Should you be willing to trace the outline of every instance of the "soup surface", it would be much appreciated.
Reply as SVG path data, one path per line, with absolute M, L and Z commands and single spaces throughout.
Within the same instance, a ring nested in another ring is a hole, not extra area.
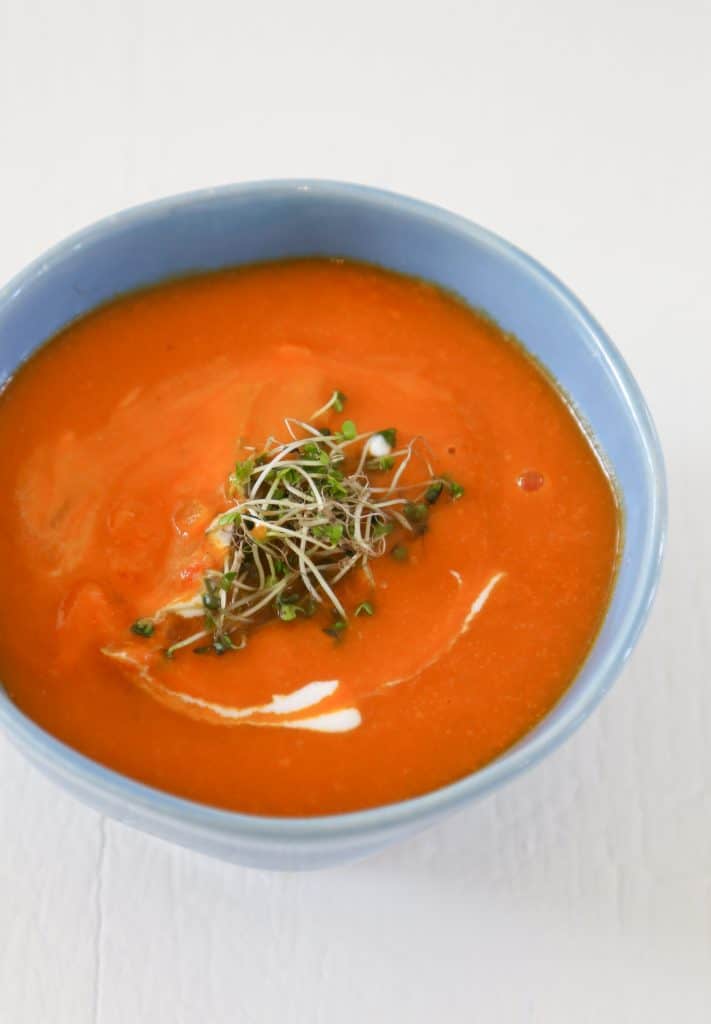
M 165 790 L 223 807 L 274 815 L 308 815 L 353 810 L 409 797 L 453 781 L 491 760 L 531 729 L 562 695 L 584 660 L 605 612 L 614 572 L 620 522 L 613 489 L 575 416 L 543 372 L 496 326 L 433 286 L 370 267 L 341 261 L 307 260 L 251 267 L 183 280 L 122 298 L 70 326 L 22 367 L 0 396 L 0 556 L 5 584 L 0 590 L 0 676 L 15 704 L 51 733 L 104 764 Z M 357 566 L 332 587 L 348 622 L 314 602 L 315 613 L 270 618 L 251 629 L 244 649 L 195 657 L 196 641 L 166 657 L 166 646 L 205 629 L 201 582 L 224 554 L 205 529 L 238 498 L 226 496 L 225 483 L 236 462 L 261 451 L 267 437 L 290 441 L 284 418 L 292 416 L 342 437 L 351 429 L 397 428 L 398 445 L 421 436 L 428 476 L 448 481 L 418 528 L 369 564 L 372 576 Z M 182 600 L 194 615 L 131 632 L 131 624 Z M 348 398 L 319 414 L 336 388 Z

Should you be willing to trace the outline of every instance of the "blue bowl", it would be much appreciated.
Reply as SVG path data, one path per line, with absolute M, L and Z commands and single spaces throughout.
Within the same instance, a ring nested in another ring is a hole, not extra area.
M 306 255 L 337 255 L 374 263 L 441 284 L 492 315 L 505 330 L 514 333 L 554 376 L 592 432 L 615 477 L 624 507 L 624 544 L 613 597 L 597 641 L 573 684 L 547 717 L 510 750 L 470 776 L 421 797 L 356 813 L 302 819 L 261 817 L 228 812 L 175 797 L 129 779 L 75 752 L 29 720 L 0 689 L 0 720 L 12 741 L 45 773 L 94 808 L 144 830 L 202 852 L 250 866 L 277 869 L 314 868 L 358 858 L 417 831 L 500 786 L 553 750 L 583 721 L 610 687 L 641 632 L 659 579 L 666 520 L 665 476 L 658 438 L 640 390 L 611 340 L 566 287 L 530 257 L 486 230 L 441 209 L 387 192 L 339 183 L 297 180 L 255 183 L 202 191 L 158 201 L 114 215 L 62 242 L 18 275 L 0 294 L 0 381 L 11 375 L 36 347 L 72 320 L 117 295 L 171 277 L 247 263 Z

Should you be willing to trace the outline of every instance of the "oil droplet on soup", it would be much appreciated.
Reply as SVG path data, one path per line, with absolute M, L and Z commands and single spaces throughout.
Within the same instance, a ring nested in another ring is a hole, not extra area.
M 518 477 L 517 483 L 521 490 L 528 492 L 534 492 L 540 490 L 543 486 L 545 481 L 543 475 L 539 472 L 535 470 L 527 470 Z

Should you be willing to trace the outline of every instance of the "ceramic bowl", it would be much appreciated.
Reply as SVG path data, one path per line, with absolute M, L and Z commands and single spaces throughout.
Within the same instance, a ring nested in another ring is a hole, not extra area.
M 616 480 L 624 510 L 624 543 L 615 588 L 605 621 L 586 662 L 563 698 L 536 728 L 492 763 L 455 783 L 413 799 L 361 812 L 304 819 L 261 817 L 223 811 L 169 795 L 125 777 L 81 755 L 41 729 L 12 704 L 0 686 L 0 721 L 10 739 L 48 776 L 97 810 L 141 829 L 202 852 L 250 866 L 278 869 L 314 868 L 358 858 L 413 833 L 496 789 L 549 753 L 576 729 L 609 688 L 639 637 L 659 578 L 666 514 L 664 470 L 659 443 L 643 397 L 617 349 L 589 313 L 560 281 L 516 247 L 459 216 L 417 201 L 373 189 L 334 182 L 297 180 L 242 184 L 167 198 L 114 215 L 63 241 L 18 275 L 0 294 L 0 381 L 11 375 L 36 347 L 72 320 L 119 294 L 171 277 L 247 263 L 307 255 L 336 255 L 375 263 L 443 285 L 493 316 L 504 329 L 515 334 L 560 384 L 591 431 Z

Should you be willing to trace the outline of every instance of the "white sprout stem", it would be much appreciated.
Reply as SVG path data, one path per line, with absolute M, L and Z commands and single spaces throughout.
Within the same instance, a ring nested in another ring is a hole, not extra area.
M 390 493 L 398 488 L 399 481 L 412 458 L 414 441 L 413 441 L 408 444 L 406 453 L 402 461 L 395 472 L 391 481 L 388 491 Z
M 362 499 L 357 505 L 354 514 L 354 539 L 357 544 L 362 544 L 363 540 L 361 530 L 361 518 L 364 506 Z
M 171 654 L 175 651 L 190 645 L 209 635 L 208 630 L 203 630 L 171 645 L 167 650 Z
M 331 581 L 332 585 L 334 585 L 340 581 L 352 568 L 357 562 L 361 556 L 359 554 L 355 554 L 349 559 L 344 566 Z
M 328 411 L 333 407 L 338 398 L 338 392 L 336 389 L 332 394 L 328 401 L 321 407 L 309 416 L 309 420 L 314 420 Z
M 252 540 L 252 554 L 253 560 L 259 579 L 259 590 L 264 589 L 266 581 L 266 579 L 261 561 L 261 557 L 259 551 L 259 545 L 256 541 Z
M 323 507 L 323 498 L 316 487 L 314 482 L 310 475 L 296 462 L 295 461 L 292 468 L 300 474 L 307 482 L 314 496 L 314 498 L 318 508 Z M 287 483 L 287 490 L 291 490 L 294 493 L 299 493 L 292 489 Z
M 301 539 L 301 543 L 298 548 L 299 567 L 301 578 L 306 588 L 311 595 L 318 603 L 322 603 L 322 598 L 318 591 L 309 578 L 308 565 L 306 554 L 307 535 L 304 533 Z
M 305 535 L 305 530 L 291 530 L 287 528 L 268 521 L 258 520 L 254 521 L 266 526 L 270 532 L 273 532 L 285 537 L 294 537 L 298 539 Z M 331 546 L 315 538 L 309 537 L 309 543 L 318 548 L 329 551 L 331 550 Z M 316 525 L 322 521 L 325 526 L 330 520 L 317 521 Z
M 264 482 L 266 478 L 276 465 L 282 463 L 287 455 L 301 447 L 304 443 L 303 439 L 297 439 L 281 447 L 274 456 L 272 460 L 263 466 L 255 483 L 250 488 L 251 494 L 256 494 Z
M 245 617 L 252 615 L 269 603 L 285 589 L 289 583 L 293 581 L 295 577 L 286 577 L 268 590 L 264 597 L 249 607 L 245 613 Z M 229 610 L 230 614 L 239 608 L 246 607 L 253 598 L 244 599 L 232 605 Z
M 401 485 L 397 487 L 398 492 L 423 491 L 428 487 L 435 483 L 446 482 L 441 478 L 433 477 L 425 481 L 421 481 L 417 483 Z M 370 489 L 370 493 L 375 495 L 380 494 L 387 494 L 393 491 L 392 485 L 385 487 L 375 487 Z M 396 499 L 398 503 L 406 503 L 406 498 Z
M 343 619 L 347 618 L 344 608 L 323 576 L 312 560 L 305 555 L 302 556 L 299 549 L 291 541 L 287 540 L 287 544 L 305 564 L 318 581 L 321 587 Z

